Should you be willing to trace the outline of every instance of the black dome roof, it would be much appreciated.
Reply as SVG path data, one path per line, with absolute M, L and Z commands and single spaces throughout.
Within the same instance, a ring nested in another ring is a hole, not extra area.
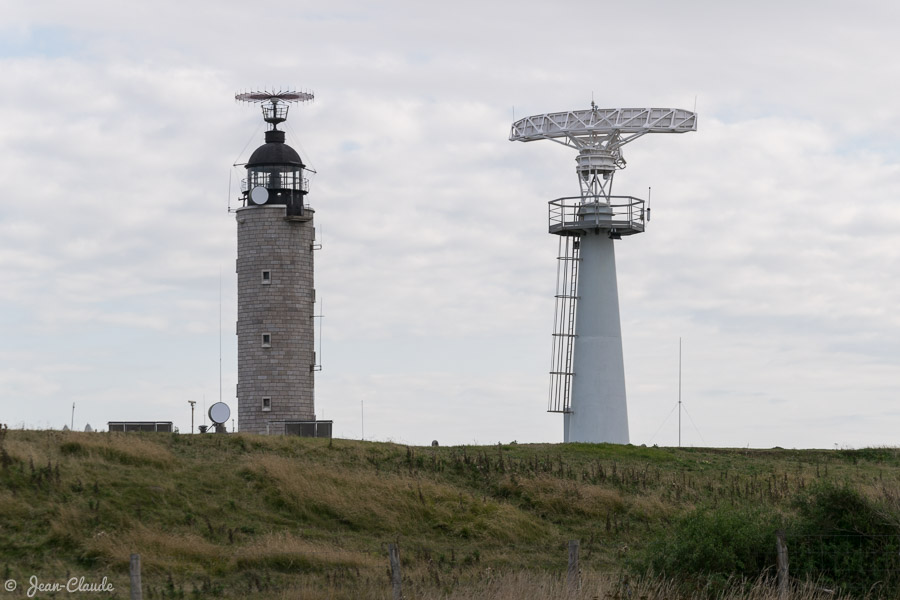
M 284 131 L 278 130 L 271 130 L 266 132 L 266 143 L 255 150 L 250 157 L 246 165 L 248 169 L 252 167 L 259 166 L 291 165 L 303 168 L 304 166 L 298 153 L 292 148 L 284 143 L 285 137 Z

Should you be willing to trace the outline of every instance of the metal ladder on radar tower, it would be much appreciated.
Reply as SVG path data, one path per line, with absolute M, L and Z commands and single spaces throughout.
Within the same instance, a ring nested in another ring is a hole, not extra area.
M 574 376 L 573 365 L 577 295 L 578 270 L 580 262 L 580 238 L 576 236 L 559 235 L 559 244 L 554 324 L 552 341 L 549 404 L 547 412 L 571 413 L 571 389 Z

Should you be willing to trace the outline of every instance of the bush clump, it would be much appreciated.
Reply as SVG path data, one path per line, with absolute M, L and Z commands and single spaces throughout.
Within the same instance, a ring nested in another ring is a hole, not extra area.
M 658 537 L 651 543 L 641 565 L 644 570 L 649 570 L 661 575 L 695 583 L 703 583 L 703 587 L 708 587 L 712 583 L 717 589 L 733 578 L 754 580 L 764 571 L 775 563 L 775 544 L 774 533 L 780 524 L 778 514 L 759 508 L 721 507 L 713 508 L 698 508 L 676 521 L 672 532 Z
M 856 594 L 872 594 L 876 597 L 900 597 L 900 529 L 891 507 L 867 497 L 847 484 L 821 483 L 795 501 L 799 517 L 787 540 L 792 577 L 818 580 L 826 587 Z
M 642 574 L 653 573 L 682 582 L 684 586 L 713 598 L 739 582 L 751 582 L 774 571 L 776 560 L 775 532 L 779 529 L 785 530 L 791 578 L 795 583 L 810 582 L 839 594 L 861 595 L 876 598 L 900 598 L 900 518 L 895 507 L 888 502 L 870 498 L 849 485 L 826 482 L 814 486 L 799 496 L 793 503 L 794 514 L 788 521 L 772 508 L 739 506 L 697 508 L 676 521 L 670 531 L 660 534 L 648 544 L 647 551 L 632 564 Z

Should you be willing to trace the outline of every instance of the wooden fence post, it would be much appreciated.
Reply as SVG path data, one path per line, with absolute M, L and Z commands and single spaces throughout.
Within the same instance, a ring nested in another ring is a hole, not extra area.
M 134 553 L 130 555 L 130 600 L 142 600 L 141 566 L 139 554 Z
M 567 581 L 568 588 L 570 592 L 574 592 L 578 589 L 580 581 L 578 560 L 579 548 L 579 540 L 572 540 L 568 542 L 568 558 Z
M 391 571 L 391 577 L 393 600 L 402 600 L 402 591 L 401 574 L 399 554 L 399 550 L 396 544 L 390 543 L 388 546 Z
M 776 531 L 776 544 L 777 562 L 776 566 L 777 582 L 777 593 L 779 600 L 787 600 L 789 592 L 789 568 L 788 551 L 785 539 L 785 534 L 783 530 Z

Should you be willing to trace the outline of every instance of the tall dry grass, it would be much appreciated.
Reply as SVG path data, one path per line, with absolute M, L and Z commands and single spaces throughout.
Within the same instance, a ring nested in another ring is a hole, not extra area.
M 414 574 L 403 578 L 403 597 L 407 600 L 711 600 L 707 590 L 683 590 L 676 581 L 649 577 L 640 579 L 594 573 L 582 573 L 579 585 L 572 589 L 563 575 L 531 571 L 494 572 L 487 568 L 478 576 L 448 585 L 437 585 Z M 391 600 L 393 591 L 386 573 L 381 579 L 359 586 L 352 582 L 335 580 L 326 582 L 300 581 L 295 585 L 275 593 L 260 595 L 259 599 L 277 598 L 281 600 L 328 598 L 334 600 Z M 735 580 L 724 591 L 714 595 L 714 600 L 862 600 L 836 594 L 812 582 L 798 583 L 792 588 L 786 598 L 780 598 L 774 581 L 766 576 L 751 582 Z
M 169 577 L 189 591 L 211 578 L 227 597 L 240 597 L 249 586 L 257 598 L 391 598 L 385 543 L 400 541 L 407 598 L 523 598 L 566 598 L 569 592 L 564 580 L 566 540 L 581 539 L 584 579 L 573 599 L 700 600 L 704 590 L 683 591 L 670 582 L 649 579 L 630 581 L 596 574 L 622 571 L 651 536 L 667 534 L 674 519 L 693 506 L 738 507 L 757 504 L 791 515 L 793 502 L 815 479 L 846 479 L 900 514 L 900 462 L 893 452 L 868 453 L 669 449 L 598 445 L 500 445 L 485 447 L 408 448 L 392 444 L 242 435 L 217 436 L 11 431 L 1 445 L 13 459 L 0 462 L 0 569 L 6 563 L 16 578 L 36 571 L 48 575 L 86 572 L 127 578 L 129 554 L 141 552 L 146 584 L 160 591 Z M 774 600 L 772 585 L 733 583 L 717 600 Z M 835 597 L 810 585 L 797 591 L 791 600 L 817 600 Z
M 508 503 L 461 493 L 458 488 L 406 473 L 365 471 L 360 469 L 336 469 L 331 466 L 277 456 L 255 456 L 244 465 L 243 472 L 256 480 L 265 492 L 275 495 L 300 518 L 313 522 L 330 521 L 358 530 L 404 533 L 424 528 L 442 530 L 451 535 L 489 540 L 500 543 L 539 539 L 551 532 L 546 524 Z
M 172 464 L 175 455 L 158 440 L 124 433 L 105 433 L 101 434 L 51 430 L 49 431 L 15 431 L 7 437 L 4 445 L 7 451 L 14 459 L 39 466 L 71 458 L 71 463 L 76 464 L 94 458 L 125 465 L 142 465 L 165 467 Z
M 377 569 L 383 566 L 383 560 L 370 554 L 338 547 L 332 544 L 324 544 L 286 533 L 272 533 L 260 537 L 235 551 L 233 561 L 237 568 L 274 569 L 284 571 L 322 571 L 334 568 L 352 569 L 358 572 L 361 569 Z
M 208 541 L 198 534 L 190 533 L 177 533 L 151 528 L 139 523 L 135 524 L 125 530 L 108 532 L 101 529 L 97 531 L 88 539 L 82 542 L 85 555 L 95 562 L 117 570 L 127 569 L 130 555 L 137 552 L 141 555 L 143 568 L 152 574 L 170 572 L 181 573 L 187 565 L 203 564 L 208 568 L 222 567 L 228 564 L 229 556 L 223 554 L 221 546 Z
M 174 462 L 174 456 L 171 451 L 155 439 L 149 439 L 125 433 L 106 433 L 102 435 L 94 435 L 75 432 L 62 432 L 58 450 L 64 455 L 84 457 L 100 457 L 106 460 L 126 465 L 143 465 L 159 467 L 168 467 Z

